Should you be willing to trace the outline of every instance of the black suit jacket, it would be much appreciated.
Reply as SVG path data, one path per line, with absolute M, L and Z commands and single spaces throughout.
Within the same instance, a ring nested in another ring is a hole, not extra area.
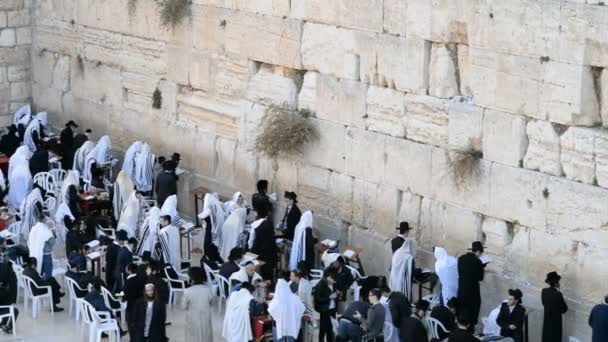
M 23 275 L 28 277 L 31 278 L 38 287 L 49 286 L 50 284 L 39 275 L 36 269 L 29 267 L 24 268 Z M 45 290 L 41 290 L 34 288 L 32 288 L 33 294 L 35 295 L 39 295 L 44 294 L 47 292 Z
M 251 252 L 258 255 L 260 260 L 264 261 L 268 264 L 276 265 L 277 253 L 277 248 L 275 240 L 275 234 L 274 227 L 270 219 L 266 218 L 256 229 L 255 232 L 255 236 Z
M 397 236 L 391 240 L 391 247 L 393 255 L 394 253 L 394 252 L 402 246 L 405 240 L 403 237 L 399 236 Z
M 401 342 L 412 342 L 417 341 L 424 342 L 428 341 L 427 335 L 427 331 L 422 322 L 418 319 L 411 316 L 409 316 L 402 319 L 400 326 L 400 330 Z
M 450 309 L 443 305 L 438 305 L 432 309 L 431 313 L 431 317 L 438 320 L 445 327 L 447 331 L 439 331 L 440 340 L 443 340 L 449 336 L 449 331 L 453 331 L 456 327 L 455 316 Z
M 568 307 L 564 300 L 562 293 L 558 289 L 552 287 L 544 288 L 541 293 L 541 298 L 544 310 L 542 342 L 561 341 L 562 339 L 563 328 L 562 321 L 563 314 L 567 312 Z
M 167 172 L 163 171 L 157 176 L 156 183 L 156 189 L 158 207 L 161 208 L 166 198 L 172 195 L 177 195 L 177 176 L 172 172 Z
M 48 151 L 42 148 L 38 148 L 33 154 L 29 161 L 29 166 L 32 176 L 40 172 L 48 172 L 50 168 L 49 165 L 49 156 Z
M 240 270 L 240 268 L 236 263 L 232 261 L 229 261 L 222 264 L 219 269 L 219 274 L 227 279 L 229 279 L 232 274 Z
M 253 209 L 258 213 L 258 216 L 266 216 L 266 215 L 270 216 L 272 212 L 272 204 L 267 194 L 258 192 L 252 195 L 252 200 L 251 204 Z
M 143 295 L 145 284 L 145 279 L 142 279 L 139 275 L 135 274 L 137 275 L 127 277 L 125 285 L 124 294 L 124 299 L 127 304 L 126 310 L 130 313 L 132 313 L 136 303 Z
M 288 240 L 293 240 L 296 225 L 299 223 L 301 216 L 301 212 L 298 206 L 294 203 L 290 210 L 284 215 L 282 223 L 283 223 L 285 231 L 285 235 Z
M 17 280 L 16 275 L 13 270 L 10 262 L 2 262 L 0 265 L 0 305 L 10 305 L 16 303 L 17 295 Z
M 403 318 L 411 316 L 411 305 L 407 297 L 401 292 L 391 292 L 388 298 L 388 304 L 394 326 L 399 327 L 400 324 Z
M 476 338 L 474 336 L 471 332 L 465 331 L 467 330 L 456 329 L 450 333 L 449 337 L 447 341 L 450 342 L 478 342 L 480 341 Z
M 154 303 L 153 308 L 152 318 L 149 329 L 148 339 L 146 340 L 144 335 L 145 325 L 145 320 L 147 308 L 147 300 L 143 297 L 138 299 L 135 305 L 135 331 L 134 342 L 165 342 L 167 341 L 165 325 L 166 319 L 166 307 L 164 303 L 157 301 Z
M 523 342 L 523 329 L 525 318 L 525 309 L 519 304 L 514 307 L 512 312 L 510 312 L 507 303 L 502 303 L 500 311 L 496 321 L 501 328 L 501 336 L 514 338 L 515 342 Z M 515 325 L 517 329 L 513 330 L 509 329 L 509 325 Z

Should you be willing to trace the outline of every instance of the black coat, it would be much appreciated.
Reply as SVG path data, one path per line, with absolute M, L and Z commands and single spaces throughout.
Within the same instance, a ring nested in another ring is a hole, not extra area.
M 144 335 L 147 306 L 147 300 L 142 297 L 136 302 L 134 311 L 135 327 L 135 331 L 134 342 L 167 342 L 165 323 L 166 323 L 166 305 L 159 301 L 155 302 L 152 309 L 153 311 L 152 318 L 149 329 L 148 339 L 146 340 Z
M 131 314 L 134 313 L 134 309 L 137 301 L 142 298 L 146 281 L 141 276 L 137 274 L 133 276 L 129 275 L 125 283 L 124 294 L 124 299 L 127 304 L 126 310 L 129 312 L 128 316 L 130 317 Z
M 476 338 L 474 336 L 471 332 L 464 330 L 460 329 L 456 329 L 450 333 L 449 337 L 447 341 L 450 342 L 478 342 L 480 341 Z
M 479 282 L 483 280 L 484 276 L 484 266 L 479 258 L 474 254 L 470 252 L 464 255 L 463 255 L 458 258 L 458 270 L 459 278 L 458 297 L 460 301 L 460 312 L 468 317 L 474 326 L 478 321 L 481 302 L 480 286 Z
M 118 254 L 120 247 L 111 241 L 107 246 L 106 253 L 106 282 L 109 288 L 109 289 L 113 289 L 115 284 L 115 277 L 114 273 L 118 256 Z
M 421 320 L 415 317 L 409 316 L 402 319 L 400 325 L 400 332 L 401 342 L 424 342 L 428 341 L 427 331 Z
M 541 299 L 544 309 L 542 341 L 545 342 L 562 341 L 562 315 L 567 312 L 568 307 L 564 300 L 563 296 L 559 290 L 552 287 L 542 289 L 541 295 Z
M 314 309 L 319 312 L 324 312 L 328 311 L 331 301 L 331 297 L 330 299 L 331 294 L 336 292 L 336 287 L 334 286 L 332 290 L 328 285 L 325 279 L 321 279 L 313 289 L 313 301 Z
M 502 303 L 499 314 L 496 320 L 497 324 L 501 327 L 501 336 L 513 338 L 515 342 L 524 342 L 524 333 L 523 331 L 526 313 L 525 309 L 520 305 L 518 304 L 514 307 L 512 312 L 510 312 L 507 303 Z M 513 330 L 509 329 L 509 325 L 515 325 L 517 329 Z
M 119 291 L 124 289 L 124 281 L 127 276 L 126 271 L 126 267 L 133 262 L 133 253 L 125 246 L 121 246 L 118 252 L 115 266 L 114 271 L 115 291 Z
M 177 195 L 177 176 L 172 172 L 167 172 L 165 171 L 160 173 L 157 177 L 155 185 L 156 189 L 158 207 L 161 208 L 166 198 L 172 195 Z
M 232 274 L 240 270 L 240 267 L 236 263 L 232 261 L 229 261 L 222 264 L 219 269 L 219 274 L 227 279 L 229 279 Z
M 74 138 L 73 131 L 70 126 L 66 126 L 60 133 L 60 149 L 63 157 L 62 161 L 62 165 L 64 169 L 68 170 L 72 168 L 73 164 L 73 159 L 75 151 L 74 148 Z
M 399 236 L 397 236 L 391 240 L 391 245 L 392 253 L 394 254 L 396 250 L 400 248 L 403 244 L 405 240 L 403 237 Z
M 5 305 L 11 305 L 16 303 L 17 295 L 17 279 L 10 262 L 2 262 L 0 265 L 0 306 Z
M 39 147 L 33 154 L 29 161 L 29 166 L 32 177 L 33 176 L 40 172 L 47 172 L 50 170 L 49 163 L 49 156 L 48 151 L 44 149 Z
M 258 213 L 258 216 L 272 216 L 272 204 L 267 194 L 258 192 L 252 195 L 252 200 L 251 204 L 253 209 Z
M 284 216 L 282 220 L 283 228 L 285 232 L 286 239 L 293 240 L 296 225 L 299 223 L 301 216 L 301 212 L 298 206 L 294 202 L 294 205 L 287 212 L 287 208 Z
M 271 220 L 267 218 L 256 228 L 255 232 L 255 236 L 252 247 L 251 252 L 257 254 L 260 260 L 264 261 L 268 266 L 268 264 L 275 265 L 277 258 L 277 251 L 278 251 L 275 239 L 275 234 L 274 227 Z
M 389 309 L 393 323 L 395 327 L 399 327 L 400 324 L 403 318 L 411 316 L 411 305 L 407 297 L 401 292 L 396 291 L 391 293 L 388 298 L 388 303 Z
M 443 305 L 438 305 L 432 309 L 431 313 L 431 317 L 438 320 L 444 326 L 447 331 L 443 331 L 439 330 L 440 341 L 448 337 L 449 333 L 447 332 L 453 331 L 456 327 L 455 316 L 449 308 Z

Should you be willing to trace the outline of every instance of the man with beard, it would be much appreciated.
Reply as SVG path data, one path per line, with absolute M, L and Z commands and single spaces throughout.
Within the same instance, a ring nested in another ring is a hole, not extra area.
M 166 306 L 158 298 L 155 286 L 151 283 L 145 284 L 144 297 L 139 299 L 135 305 L 134 314 L 135 323 L 134 340 L 136 342 L 167 342 L 165 323 L 166 323 Z

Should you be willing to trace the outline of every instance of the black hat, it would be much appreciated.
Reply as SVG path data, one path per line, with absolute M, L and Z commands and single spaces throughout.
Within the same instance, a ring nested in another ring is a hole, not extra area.
M 80 127 L 72 120 L 71 120 L 67 122 L 65 126 L 70 126 L 76 128 Z
M 553 271 L 547 274 L 545 282 L 550 285 L 554 285 L 558 283 L 561 279 L 561 277 L 557 272 Z
M 297 203 L 297 194 L 294 192 L 286 191 L 284 195 L 284 197 L 292 200 Z
M 116 237 L 118 241 L 126 241 L 128 240 L 128 236 L 126 231 L 124 230 L 118 230 L 116 233 Z
M 394 229 L 401 231 L 399 232 L 403 233 L 412 229 L 409 225 L 409 223 L 404 221 L 400 222 L 398 227 L 397 227 Z
M 176 161 L 180 161 L 181 159 L 181 154 L 177 153 L 173 153 L 171 157 L 172 160 Z
M 173 170 L 177 168 L 177 162 L 173 160 L 168 160 L 163 163 L 163 168 L 166 170 Z
M 92 130 L 91 129 L 87 129 L 86 128 L 85 133 L 92 133 Z
M 475 252 L 479 251 L 483 253 L 484 251 L 484 247 L 481 241 L 476 241 L 472 243 L 472 247 L 469 250 L 473 251 L 471 252 Z
M 430 308 L 430 304 L 428 301 L 421 299 L 422 300 L 418 300 L 418 301 L 415 305 L 415 309 L 418 310 L 423 310 L 428 311 Z
M 518 302 L 520 302 L 523 296 L 523 294 L 521 290 L 517 289 L 509 289 L 508 292 L 509 295 L 514 297 Z

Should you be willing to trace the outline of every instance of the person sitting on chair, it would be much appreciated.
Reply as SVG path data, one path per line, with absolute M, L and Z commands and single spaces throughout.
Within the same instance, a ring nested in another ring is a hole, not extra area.
M 27 267 L 23 270 L 23 275 L 32 279 L 34 283 L 37 287 L 42 287 L 49 286 L 51 287 L 53 303 L 54 306 L 53 309 L 54 312 L 62 312 L 64 309 L 57 306 L 60 301 L 60 298 L 64 296 L 64 293 L 61 293 L 59 284 L 52 277 L 48 279 L 43 279 L 37 271 L 37 259 L 34 257 L 30 257 L 28 261 Z M 31 291 L 36 296 L 48 293 L 46 289 L 39 289 L 33 286 L 32 285 Z
M 89 286 L 89 292 L 84 296 L 84 300 L 91 304 L 97 312 L 107 312 L 112 319 L 116 319 L 114 313 L 107 307 L 101 291 L 102 284 L 101 279 L 95 279 Z M 120 335 L 123 336 L 127 333 L 122 330 L 121 324 L 117 324 L 120 332 Z

